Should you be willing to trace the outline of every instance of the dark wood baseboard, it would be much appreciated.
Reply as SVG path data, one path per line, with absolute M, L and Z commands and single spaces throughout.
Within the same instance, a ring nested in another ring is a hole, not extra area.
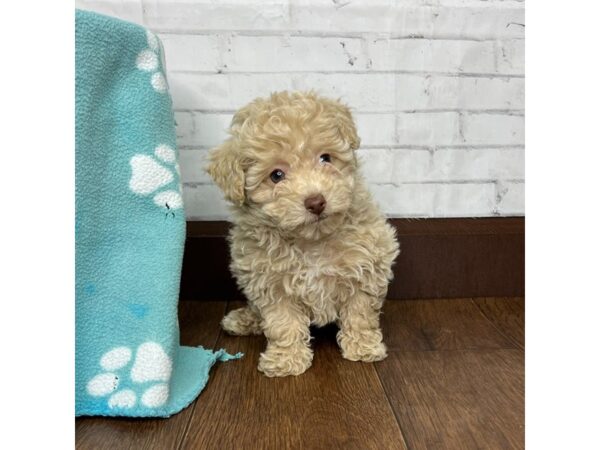
M 397 229 L 401 252 L 394 267 L 395 276 L 389 288 L 388 299 L 452 298 L 465 297 L 509 297 L 524 296 L 525 286 L 525 219 L 521 217 L 501 218 L 403 219 L 389 220 Z M 230 224 L 223 221 L 202 222 L 192 221 L 187 223 L 187 236 L 182 274 L 180 299 L 185 300 L 231 300 L 243 298 L 229 272 L 229 255 L 226 237 Z

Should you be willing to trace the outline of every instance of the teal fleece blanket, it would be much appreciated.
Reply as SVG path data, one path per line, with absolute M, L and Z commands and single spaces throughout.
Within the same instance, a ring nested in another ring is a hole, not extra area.
M 167 417 L 181 410 L 193 401 L 206 384 L 210 367 L 216 362 L 242 356 L 179 345 L 177 307 L 185 231 L 185 218 L 181 193 L 172 106 L 165 75 L 161 44 L 155 35 L 139 26 L 90 12 L 76 11 L 76 393 L 76 415 Z

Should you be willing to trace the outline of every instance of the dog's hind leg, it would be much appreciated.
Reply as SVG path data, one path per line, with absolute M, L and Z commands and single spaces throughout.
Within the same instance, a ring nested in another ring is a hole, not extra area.
M 260 326 L 260 318 L 258 314 L 248 306 L 228 312 L 229 313 L 221 320 L 221 325 L 224 330 L 230 334 L 235 335 L 258 335 L 262 334 L 262 330 Z

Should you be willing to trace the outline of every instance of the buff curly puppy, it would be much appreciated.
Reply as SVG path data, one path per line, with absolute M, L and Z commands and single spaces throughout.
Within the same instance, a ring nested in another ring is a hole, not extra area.
M 222 327 L 230 334 L 239 335 L 264 334 L 267 340 L 266 350 L 260 355 L 258 369 L 269 377 L 299 375 L 311 366 L 313 355 L 310 345 L 310 325 L 322 326 L 331 322 L 338 323 L 337 341 L 343 357 L 349 360 L 370 362 L 384 359 L 387 355 L 379 322 L 380 313 L 392 272 L 391 267 L 400 250 L 394 231 L 373 201 L 359 172 L 356 153 L 360 140 L 349 108 L 338 101 L 322 97 L 313 92 L 278 92 L 267 98 L 258 98 L 238 111 L 232 119 L 229 139 L 211 152 L 207 170 L 232 206 L 233 227 L 230 232 L 231 270 L 240 288 L 247 298 L 247 306 L 229 312 L 222 321 Z

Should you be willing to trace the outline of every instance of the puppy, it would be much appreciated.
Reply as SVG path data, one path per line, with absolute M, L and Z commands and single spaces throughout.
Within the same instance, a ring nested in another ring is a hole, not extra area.
M 232 335 L 265 334 L 267 341 L 266 350 L 260 355 L 258 369 L 269 377 L 301 374 L 311 366 L 313 355 L 310 346 L 310 324 L 321 326 L 331 322 L 338 323 L 337 341 L 343 357 L 350 360 L 370 362 L 384 359 L 387 355 L 379 323 L 380 312 L 392 274 L 391 266 L 399 253 L 395 232 L 374 203 L 359 172 L 356 154 L 360 141 L 349 109 L 337 101 L 321 97 L 313 92 L 282 92 L 255 100 L 237 112 L 232 119 L 229 139 L 211 152 L 208 172 L 232 204 L 233 226 L 230 233 L 231 271 L 248 301 L 247 306 L 230 312 L 222 321 L 222 327 Z

